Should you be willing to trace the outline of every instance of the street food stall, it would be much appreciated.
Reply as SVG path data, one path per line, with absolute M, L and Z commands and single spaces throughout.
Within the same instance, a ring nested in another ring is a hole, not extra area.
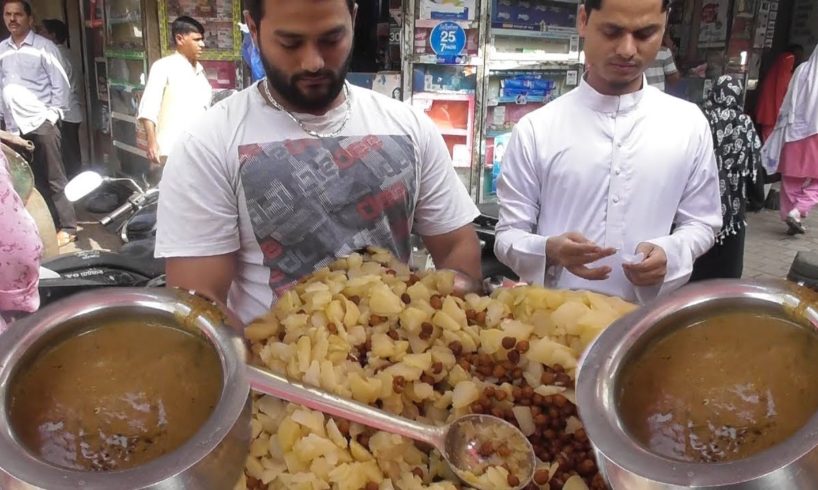
M 13 325 L 0 344 L 0 424 L 10 429 L 0 433 L 0 487 L 13 489 L 46 488 L 380 489 L 447 489 L 816 488 L 818 480 L 809 462 L 815 445 L 811 417 L 818 405 L 814 358 L 818 353 L 818 314 L 813 293 L 792 283 L 723 281 L 693 285 L 641 309 L 622 300 L 584 291 L 559 291 L 524 285 L 504 287 L 485 295 L 453 271 L 415 272 L 383 250 L 371 249 L 345 257 L 311 275 L 283 295 L 270 312 L 239 333 L 213 304 L 191 293 L 167 289 L 113 289 L 72 297 Z M 457 433 L 466 459 L 415 441 L 418 430 L 437 430 L 470 415 L 512 424 L 487 439 L 481 423 Z M 472 473 L 460 472 L 466 460 Z

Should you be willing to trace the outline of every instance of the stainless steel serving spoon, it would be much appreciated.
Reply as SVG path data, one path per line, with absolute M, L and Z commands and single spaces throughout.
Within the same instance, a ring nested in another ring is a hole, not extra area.
M 248 373 L 251 389 L 272 396 L 379 430 L 396 434 L 431 445 L 443 455 L 452 470 L 461 480 L 481 490 L 494 490 L 494 486 L 477 486 L 473 480 L 467 478 L 467 474 L 483 461 L 480 451 L 480 441 L 468 432 L 476 428 L 486 434 L 504 433 L 510 436 L 503 441 L 507 446 L 527 452 L 524 464 L 514 474 L 520 483 L 512 487 L 516 490 L 523 489 L 532 480 L 535 468 L 535 452 L 528 439 L 514 426 L 505 420 L 487 415 L 465 415 L 444 426 L 432 426 L 387 413 L 364 404 L 342 398 L 319 389 L 313 388 L 255 367 L 248 366 Z

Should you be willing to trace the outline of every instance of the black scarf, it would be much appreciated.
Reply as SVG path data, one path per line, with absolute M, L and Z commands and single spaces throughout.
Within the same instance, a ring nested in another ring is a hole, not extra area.
M 756 178 L 756 166 L 760 159 L 761 142 L 749 116 L 743 114 L 743 104 L 741 97 L 743 91 L 742 82 L 733 76 L 725 75 L 718 78 L 702 109 L 709 122 L 713 136 L 714 148 L 717 159 L 722 206 L 723 226 L 718 236 L 719 244 L 725 237 L 734 234 L 745 225 L 746 181 L 748 177 L 754 182 Z

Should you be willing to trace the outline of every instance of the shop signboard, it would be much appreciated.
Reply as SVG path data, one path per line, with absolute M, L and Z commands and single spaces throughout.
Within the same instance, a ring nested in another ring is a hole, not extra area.
M 457 62 L 457 58 L 461 55 L 466 47 L 467 38 L 465 30 L 459 24 L 449 21 L 438 23 L 431 31 L 429 42 L 432 49 L 439 59 L 439 63 L 445 63 L 452 64 Z

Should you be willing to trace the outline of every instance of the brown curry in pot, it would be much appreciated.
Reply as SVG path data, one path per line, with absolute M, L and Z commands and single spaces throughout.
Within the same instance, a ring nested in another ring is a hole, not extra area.
M 194 435 L 210 416 L 220 397 L 222 387 L 220 359 L 212 346 L 205 340 L 180 330 L 158 325 L 123 321 L 97 328 L 64 341 L 41 354 L 15 378 L 11 389 L 10 418 L 14 431 L 23 444 L 39 458 L 60 467 L 90 471 L 106 471 L 126 469 L 144 464 L 178 448 Z
M 621 379 L 618 410 L 621 418 L 633 437 L 655 453 L 680 461 L 709 463 L 733 461 L 751 456 L 784 441 L 804 426 L 818 408 L 818 335 L 812 330 L 783 319 L 740 312 L 724 314 L 676 331 L 654 343 L 625 366 Z

